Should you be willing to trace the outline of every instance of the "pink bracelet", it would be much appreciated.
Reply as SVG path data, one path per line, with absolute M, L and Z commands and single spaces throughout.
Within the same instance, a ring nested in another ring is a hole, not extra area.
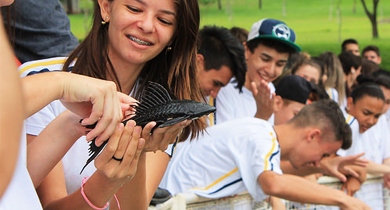
M 97 207 L 91 203 L 85 194 L 84 190 L 84 186 L 86 182 L 86 180 L 90 177 L 84 177 L 82 181 L 81 188 L 81 193 L 84 199 L 88 205 L 92 208 L 96 210 L 102 210 L 106 209 L 109 205 L 109 202 L 108 202 L 101 208 Z M 119 210 L 121 210 L 121 208 L 118 200 L 116 195 L 114 193 L 114 197 L 117 203 L 118 207 Z

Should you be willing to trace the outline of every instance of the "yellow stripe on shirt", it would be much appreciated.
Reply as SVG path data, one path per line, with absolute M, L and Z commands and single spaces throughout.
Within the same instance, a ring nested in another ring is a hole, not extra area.
M 212 187 L 214 186 L 226 178 L 238 171 L 238 167 L 236 167 L 236 168 L 226 174 L 218 179 L 214 182 L 205 188 L 201 189 L 203 188 L 199 188 L 197 187 L 191 189 L 203 190 L 207 190 Z
M 214 124 L 214 113 L 210 113 L 212 114 L 209 114 L 209 126 L 213 126 Z M 214 106 L 214 98 L 210 96 L 209 97 L 209 102 L 207 103 L 211 106 Z
M 346 122 L 348 125 L 350 120 L 352 116 L 353 115 L 349 115 L 347 119 L 346 118 Z
M 273 144 L 271 149 L 267 155 L 266 154 L 265 160 L 265 164 L 264 171 L 266 171 L 269 163 L 269 159 L 273 152 L 276 144 L 275 142 L 276 138 L 274 137 L 272 131 L 270 134 L 273 138 L 272 140 Z
M 39 62 L 33 63 L 29 65 L 25 66 L 21 69 L 19 70 L 19 74 L 21 74 L 25 71 L 31 68 L 32 68 L 40 66 L 46 66 L 50 65 L 61 64 L 66 63 L 64 62 L 68 59 L 67 58 L 63 59 L 54 60 Z

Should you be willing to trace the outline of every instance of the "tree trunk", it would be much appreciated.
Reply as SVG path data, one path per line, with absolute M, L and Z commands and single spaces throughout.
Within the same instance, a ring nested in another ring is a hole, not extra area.
M 70 14 L 74 14 L 73 5 L 73 1 L 71 0 L 66 0 L 67 9 L 67 13 Z
M 258 1 L 259 9 L 262 9 L 262 0 L 260 0 Z
M 285 19 L 286 17 L 286 0 L 283 0 L 282 10 L 282 14 Z
M 342 0 L 339 0 L 337 7 L 337 15 L 339 27 L 338 34 L 339 36 L 338 39 L 340 43 L 342 39 L 342 20 L 341 13 L 340 4 Z
M 379 37 L 379 35 L 377 25 L 377 8 L 379 1 L 380 0 L 373 0 L 373 11 L 372 13 L 369 11 L 365 2 L 365 0 L 361 0 L 363 6 L 366 14 L 368 17 L 371 23 L 372 27 L 372 34 L 374 39 L 380 38 Z
M 221 0 L 218 0 L 218 9 L 221 10 L 222 9 L 222 5 Z

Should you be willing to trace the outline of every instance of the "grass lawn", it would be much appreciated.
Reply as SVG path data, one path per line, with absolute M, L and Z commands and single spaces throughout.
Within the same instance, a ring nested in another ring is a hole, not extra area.
M 340 5 L 341 17 L 341 26 L 337 13 L 337 4 L 340 0 L 262 0 L 262 10 L 258 6 L 258 0 L 222 0 L 222 10 L 218 10 L 216 3 L 208 5 L 200 5 L 201 21 L 201 25 L 215 25 L 228 27 L 237 26 L 250 30 L 251 25 L 255 22 L 263 18 L 271 18 L 283 20 L 297 33 L 297 44 L 301 46 L 304 51 L 316 56 L 322 52 L 327 51 L 331 51 L 337 54 L 341 51 L 341 41 L 348 38 L 355 38 L 359 43 L 361 49 L 368 45 L 372 44 L 376 45 L 380 48 L 382 57 L 382 67 L 386 69 L 390 70 L 390 1 L 384 0 L 380 1 L 378 8 L 378 19 L 379 39 L 372 39 L 371 25 L 365 13 L 360 0 L 342 0 Z M 72 30 L 79 39 L 83 39 L 90 24 L 90 16 L 80 15 L 70 15 Z M 366 0 L 369 9 L 372 10 L 372 0 Z M 283 1 L 286 1 L 285 16 L 283 13 Z M 353 11 L 354 7 L 356 1 L 355 12 Z

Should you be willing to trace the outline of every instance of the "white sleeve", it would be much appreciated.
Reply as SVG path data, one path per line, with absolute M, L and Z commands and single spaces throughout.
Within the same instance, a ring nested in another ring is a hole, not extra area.
M 30 117 L 25 120 L 26 128 L 26 133 L 32 135 L 39 135 L 40 132 L 53 120 L 66 109 L 59 100 L 56 100 L 49 104 L 45 107 Z
M 235 119 L 235 114 L 233 114 L 237 111 L 235 110 L 237 106 L 235 101 L 233 99 L 231 91 L 235 91 L 236 90 L 231 90 L 230 85 L 232 84 L 228 84 L 228 85 L 222 88 L 221 89 L 218 94 L 216 99 L 215 102 L 216 111 L 214 115 L 215 117 L 215 124 L 219 124 L 226 121 L 233 119 Z
M 282 174 L 280 167 L 280 150 L 278 142 L 276 138 L 271 136 L 267 139 L 263 138 L 261 141 L 258 136 L 254 136 L 247 141 L 245 146 L 240 149 L 241 153 L 235 155 L 237 164 L 244 183 L 249 193 L 257 200 L 264 200 L 267 196 L 263 192 L 261 187 L 258 183 L 258 177 L 265 171 L 274 171 L 275 173 Z M 247 151 L 243 155 L 242 151 Z

